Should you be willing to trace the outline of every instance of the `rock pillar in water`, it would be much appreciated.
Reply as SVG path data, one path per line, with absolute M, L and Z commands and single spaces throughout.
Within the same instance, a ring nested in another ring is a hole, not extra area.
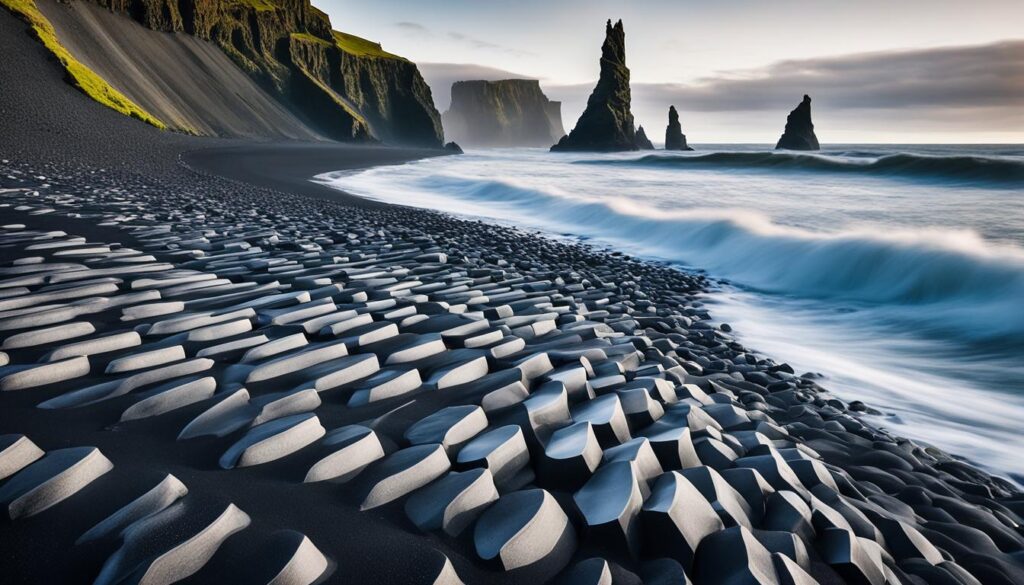
M 811 119 L 811 98 L 805 94 L 802 101 L 788 116 L 784 132 L 776 145 L 776 149 L 801 150 L 819 150 L 820 146 L 814 131 L 814 126 Z

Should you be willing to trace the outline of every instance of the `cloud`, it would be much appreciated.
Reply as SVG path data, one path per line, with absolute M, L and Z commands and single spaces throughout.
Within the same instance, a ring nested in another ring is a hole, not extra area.
M 486 41 L 456 32 L 449 32 L 448 37 L 453 40 L 466 44 L 475 49 L 486 50 L 492 50 L 519 56 L 532 56 L 536 53 L 512 48 Z
M 487 41 L 455 31 L 448 31 L 444 37 L 450 40 L 476 50 L 482 50 L 499 52 L 515 56 L 537 56 L 532 52 L 510 47 Z M 401 29 L 408 35 L 414 36 L 438 38 L 438 34 L 420 23 L 408 21 L 395 22 L 396 27 Z
M 919 140 L 950 141 L 1020 140 L 1024 135 L 1024 39 L 981 45 L 865 53 L 778 62 L 762 68 L 722 72 L 690 84 L 632 83 L 633 111 L 638 122 L 662 129 L 669 104 L 677 106 L 693 141 L 743 141 L 772 142 L 781 130 L 786 115 L 806 92 L 813 97 L 815 122 L 823 141 L 876 141 Z M 548 85 L 545 92 L 553 99 L 562 100 L 566 127 L 570 127 L 585 105 L 593 84 Z
M 649 135 L 656 138 L 663 130 L 669 104 L 680 110 L 684 131 L 692 142 L 775 142 L 784 125 L 785 117 L 805 92 L 813 97 L 816 129 L 822 142 L 963 141 L 1024 141 L 1024 40 L 1013 40 L 984 45 L 865 53 L 784 61 L 756 69 L 724 71 L 688 84 L 632 82 L 632 109 L 638 125 L 645 124 Z M 433 63 L 420 66 L 437 99 L 447 108 L 451 83 L 459 80 L 528 77 L 479 65 Z M 563 120 L 567 130 L 573 126 L 595 84 L 560 84 L 545 82 L 542 87 L 550 99 L 562 101 Z
M 951 108 L 1024 107 L 1024 40 L 1015 40 L 986 45 L 868 53 L 779 62 L 760 69 L 724 72 L 718 75 L 701 79 L 692 84 L 634 84 L 634 91 L 650 99 L 673 101 L 691 111 L 732 111 L 775 110 L 795 103 L 803 93 L 811 94 L 815 102 L 842 109 Z
M 429 30 L 424 26 L 418 23 L 406 21 L 396 22 L 395 26 L 408 32 L 418 34 L 429 34 Z

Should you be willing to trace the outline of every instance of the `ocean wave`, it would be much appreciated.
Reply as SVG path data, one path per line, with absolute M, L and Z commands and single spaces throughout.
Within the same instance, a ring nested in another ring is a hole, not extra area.
M 987 185 L 1024 188 L 1024 160 L 1004 157 L 970 156 L 943 156 L 902 153 L 881 155 L 863 151 L 837 153 L 833 155 L 784 152 L 721 152 L 692 155 L 648 155 L 634 159 L 601 159 L 576 161 L 581 164 L 616 165 L 633 165 L 663 167 L 731 168 L 738 169 L 846 173 L 896 178 L 901 177 L 972 183 L 982 183 Z
M 932 229 L 849 229 L 833 232 L 821 232 L 780 225 L 761 213 L 732 209 L 691 209 L 674 211 L 652 208 L 627 198 L 594 200 L 572 196 L 556 189 L 540 190 L 510 180 L 484 180 L 437 173 L 413 179 L 396 191 L 391 178 L 351 177 L 340 186 L 356 193 L 402 192 L 404 198 L 395 202 L 501 217 L 530 225 L 598 238 L 634 253 L 660 257 L 702 269 L 753 290 L 799 298 L 845 301 L 867 307 L 890 309 L 892 313 L 914 318 L 920 333 L 936 332 L 978 342 L 1004 340 L 1024 346 L 1024 250 L 1017 247 L 995 244 L 968 230 Z

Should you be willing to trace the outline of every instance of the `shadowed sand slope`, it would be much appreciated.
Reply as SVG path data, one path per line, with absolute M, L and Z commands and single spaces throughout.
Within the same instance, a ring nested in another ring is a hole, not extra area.
M 42 0 L 37 4 L 54 26 L 61 41 L 77 58 L 134 101 L 175 129 L 200 135 L 230 137 L 275 137 L 297 139 L 318 139 L 318 135 L 234 64 L 226 54 L 211 43 L 180 33 L 168 34 L 147 29 L 129 19 L 87 2 L 59 3 L 53 0 Z

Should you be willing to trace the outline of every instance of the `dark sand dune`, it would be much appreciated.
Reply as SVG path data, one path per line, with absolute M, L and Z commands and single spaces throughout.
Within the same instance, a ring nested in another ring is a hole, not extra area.
M 62 43 L 77 58 L 127 96 L 169 126 L 179 130 L 207 136 L 264 138 L 271 137 L 314 140 L 320 137 L 239 68 L 222 50 L 210 43 L 189 35 L 165 33 L 148 29 L 126 17 L 113 13 L 90 2 L 59 3 L 54 0 L 42 0 L 37 4 L 54 26 Z

